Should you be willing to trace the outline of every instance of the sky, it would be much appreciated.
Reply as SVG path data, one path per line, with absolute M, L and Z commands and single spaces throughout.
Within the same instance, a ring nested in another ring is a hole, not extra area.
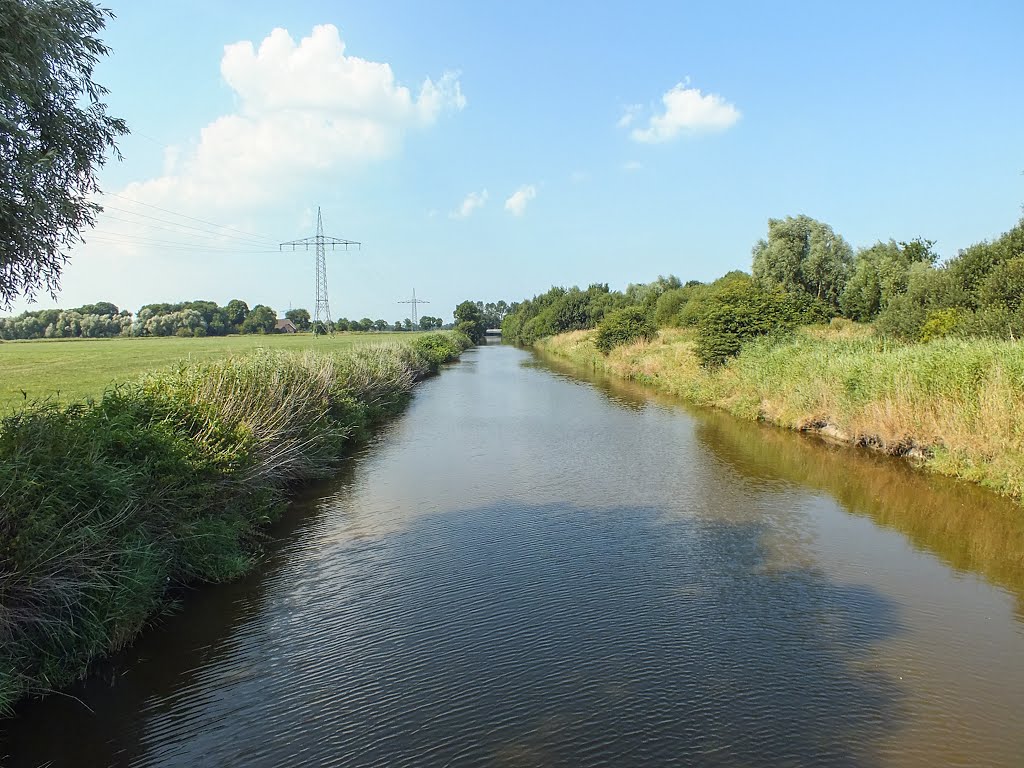
M 751 2 L 405 2 L 166 0 L 104 0 L 116 15 L 101 36 L 113 51 L 97 68 L 94 78 L 109 89 L 109 112 L 126 120 L 132 133 L 119 141 L 124 160 L 108 162 L 99 173 L 105 211 L 71 256 L 58 300 L 18 301 L 12 311 L 107 301 L 134 312 L 144 303 L 200 299 L 314 309 L 314 252 L 280 252 L 277 244 L 314 235 L 319 207 L 326 235 L 361 242 L 361 248 L 326 253 L 332 317 L 407 318 L 411 293 L 430 301 L 418 311 L 447 319 L 461 300 L 514 301 L 560 286 L 606 283 L 618 289 L 667 274 L 708 281 L 734 269 L 749 270 L 751 246 L 766 234 L 768 219 L 803 214 L 825 221 L 857 248 L 882 240 L 929 237 L 942 257 L 1013 227 L 1024 203 L 1024 58 L 1020 52 L 1024 2 L 773 3 Z

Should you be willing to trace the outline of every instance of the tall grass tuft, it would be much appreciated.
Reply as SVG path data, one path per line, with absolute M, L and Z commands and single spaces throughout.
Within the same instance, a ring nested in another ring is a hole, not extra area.
M 429 334 L 406 344 L 359 347 L 342 354 L 260 352 L 252 355 L 178 367 L 111 390 L 96 402 L 33 407 L 0 421 L 0 711 L 7 711 L 20 696 L 53 690 L 85 674 L 91 660 L 129 642 L 182 584 L 230 579 L 248 570 L 258 555 L 260 531 L 282 508 L 288 486 L 328 473 L 341 461 L 346 447 L 403 406 L 416 382 L 459 355 L 469 343 L 456 334 Z

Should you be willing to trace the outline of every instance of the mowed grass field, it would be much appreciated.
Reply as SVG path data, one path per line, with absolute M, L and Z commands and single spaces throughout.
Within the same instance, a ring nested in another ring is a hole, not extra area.
M 310 349 L 338 351 L 358 345 L 410 340 L 416 333 L 340 333 L 332 336 L 315 337 L 309 334 L 240 335 L 223 337 L 185 338 L 170 337 L 9 341 L 0 343 L 0 414 L 6 414 L 33 401 L 70 402 L 100 395 L 114 384 L 130 381 L 150 371 L 168 368 L 183 360 L 202 361 L 264 349 L 302 351 Z

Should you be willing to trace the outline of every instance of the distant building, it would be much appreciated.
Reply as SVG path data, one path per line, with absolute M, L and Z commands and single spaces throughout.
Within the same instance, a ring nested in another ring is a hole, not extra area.
M 292 334 L 298 332 L 298 329 L 291 319 L 279 319 L 276 321 L 275 332 L 280 333 L 288 333 Z

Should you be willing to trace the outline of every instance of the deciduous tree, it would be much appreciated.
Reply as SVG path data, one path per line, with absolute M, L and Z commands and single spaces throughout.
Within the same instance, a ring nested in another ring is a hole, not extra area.
M 839 309 L 839 300 L 852 268 L 853 252 L 849 244 L 826 224 L 804 215 L 782 219 L 769 219 L 768 240 L 760 240 L 753 248 L 753 276 L 766 287 L 778 286 L 788 291 L 803 291 L 824 302 L 835 310 Z
M 81 230 L 92 226 L 101 207 L 89 198 L 98 191 L 96 174 L 110 152 L 119 157 L 115 139 L 128 132 L 125 121 L 107 114 L 106 89 L 93 81 L 93 70 L 100 57 L 109 54 L 109 48 L 97 37 L 111 13 L 85 0 L 0 0 L 0 308 L 9 307 L 17 295 L 33 297 L 41 286 L 55 297 L 70 247 L 81 239 Z

